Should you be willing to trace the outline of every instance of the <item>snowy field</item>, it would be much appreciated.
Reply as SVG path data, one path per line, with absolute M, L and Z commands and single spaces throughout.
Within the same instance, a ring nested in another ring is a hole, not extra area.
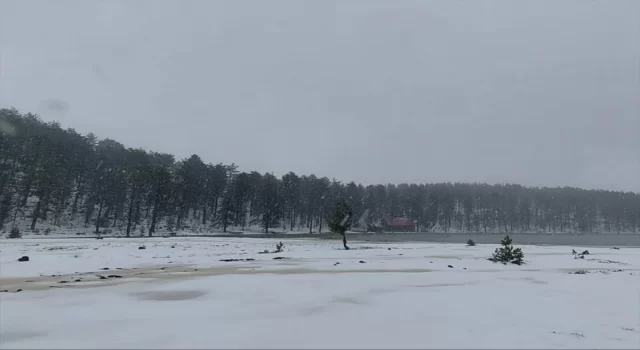
M 0 300 L 0 348 L 593 348 L 640 349 L 640 248 L 522 246 L 527 264 L 520 266 L 495 264 L 486 260 L 497 245 L 466 246 L 462 244 L 351 242 L 352 251 L 342 251 L 340 241 L 286 239 L 283 253 L 258 253 L 276 250 L 274 239 L 210 238 L 175 238 L 145 239 L 52 239 L 0 240 Z M 575 259 L 570 250 L 591 252 L 582 259 Z M 22 256 L 31 258 L 26 262 L 16 261 Z M 250 259 L 246 261 L 220 261 L 226 259 Z

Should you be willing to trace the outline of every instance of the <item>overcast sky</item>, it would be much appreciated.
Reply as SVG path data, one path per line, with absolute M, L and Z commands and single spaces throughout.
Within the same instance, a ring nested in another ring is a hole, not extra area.
M 197 152 L 206 162 L 237 163 L 241 169 L 281 174 L 290 171 L 370 184 L 380 183 L 461 181 L 594 188 L 640 191 L 640 0 L 431 1 L 427 0 L 291 1 L 190 0 L 60 1 L 0 0 L 0 48 L 1 54 L 0 105 L 38 114 L 45 120 L 58 120 L 66 127 L 115 139 L 127 146 L 171 153 L 181 158 Z

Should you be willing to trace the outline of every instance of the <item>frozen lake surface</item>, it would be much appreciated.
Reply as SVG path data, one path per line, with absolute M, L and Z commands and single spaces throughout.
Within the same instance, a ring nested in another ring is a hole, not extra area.
M 340 241 L 283 239 L 284 252 L 259 254 L 265 250 L 273 251 L 277 242 L 272 239 L 212 238 L 178 238 L 150 239 L 52 239 L 0 240 L 0 291 L 0 328 L 0 348 L 617 348 L 640 349 L 640 248 L 523 246 L 525 266 L 495 264 L 486 260 L 498 245 L 466 246 L 462 244 L 351 242 L 352 250 L 342 250 Z M 575 259 L 570 250 L 591 252 L 582 259 Z M 27 255 L 31 261 L 18 263 L 17 258 Z M 227 259 L 250 259 L 246 261 L 220 261 Z

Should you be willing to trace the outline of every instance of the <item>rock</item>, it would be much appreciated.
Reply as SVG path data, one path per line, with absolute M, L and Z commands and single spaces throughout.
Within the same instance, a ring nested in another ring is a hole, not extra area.
M 433 262 L 434 261 L 430 261 L 431 265 Z
M 96 278 L 97 276 L 100 280 L 104 280 L 108 278 L 107 277 L 100 275 L 96 275 Z
M 334 266 L 336 266 L 340 264 L 340 262 L 336 262 L 335 264 L 334 262 Z
M 3 290 L 0 292 L 8 292 L 8 290 Z
M 467 268 L 462 268 L 465 270 L 467 270 Z
M 230 262 L 247 261 L 252 261 L 256 260 L 252 258 L 248 258 L 246 259 L 220 259 L 219 261 L 226 262 Z
M 289 259 L 288 257 L 284 257 L 278 256 L 279 257 L 274 257 L 273 260 L 284 260 Z
M 17 288 L 16 293 L 19 292 L 23 291 L 23 289 L 18 289 Z
M 582 252 L 581 255 L 589 255 L 590 254 L 588 250 L 586 250 Z
M 62 280 L 64 281 L 60 281 L 57 283 L 64 284 L 69 282 L 67 281 Z
M 453 268 L 453 266 L 452 265 L 448 265 L 448 268 Z
M 584 256 L 582 255 L 581 254 L 579 258 L 581 259 L 584 259 Z
M 402 256 L 404 254 L 399 253 L 401 254 L 398 254 L 398 256 Z
M 29 257 L 27 256 L 23 256 L 17 260 L 20 262 L 26 262 L 30 261 Z
M 391 250 L 391 248 L 388 248 L 388 250 Z
M 172 244 L 171 248 L 175 248 L 174 244 L 173 246 Z
M 109 278 L 120 278 L 123 276 L 113 274 L 111 275 L 106 276 Z
M 139 245 L 138 250 L 143 250 L 147 248 L 144 246 L 140 246 Z
M 80 282 L 83 280 L 81 279 L 78 279 L 74 280 L 74 282 Z
M 617 250 L 621 249 L 618 247 L 612 247 L 612 249 Z
M 109 270 L 109 268 L 107 267 L 103 268 L 100 270 Z

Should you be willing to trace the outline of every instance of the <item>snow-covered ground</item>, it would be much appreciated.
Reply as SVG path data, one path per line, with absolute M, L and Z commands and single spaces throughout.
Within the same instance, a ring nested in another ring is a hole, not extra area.
M 497 246 L 449 244 L 351 242 L 352 250 L 344 251 L 339 241 L 286 239 L 283 253 L 257 254 L 265 250 L 274 251 L 277 241 L 270 239 L 212 238 L 176 238 L 144 239 L 52 239 L 0 240 L 0 290 L 7 291 L 0 294 L 0 347 L 5 348 L 618 348 L 640 349 L 640 249 L 522 246 L 527 264 L 522 266 L 495 264 L 485 260 Z M 589 250 L 590 254 L 575 260 L 570 250 Z M 223 259 L 255 259 L 247 261 L 219 261 Z M 16 261 L 26 254 L 28 262 Z

